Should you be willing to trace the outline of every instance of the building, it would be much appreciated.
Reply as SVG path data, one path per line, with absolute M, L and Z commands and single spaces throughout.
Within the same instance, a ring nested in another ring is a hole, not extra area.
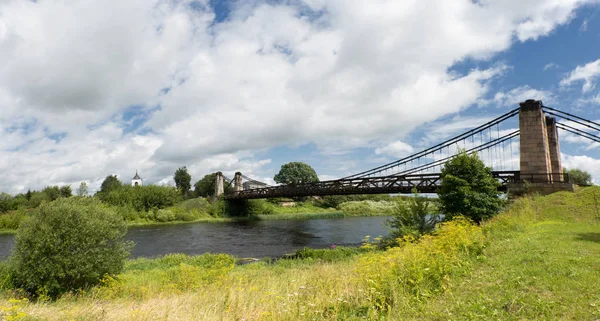
M 143 186 L 143 179 L 139 176 L 137 170 L 136 173 L 134 177 L 132 178 L 131 183 L 132 186 Z
M 268 187 L 268 185 L 257 181 L 247 181 L 242 184 L 244 190 L 248 190 L 261 188 Z

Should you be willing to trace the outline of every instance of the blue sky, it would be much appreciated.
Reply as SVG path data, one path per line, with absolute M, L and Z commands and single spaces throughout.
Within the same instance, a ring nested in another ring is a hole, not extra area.
M 507 0 L 503 1 L 378 1 L 305 0 L 281 1 L 167 0 L 121 0 L 102 5 L 90 3 L 64 4 L 49 1 L 27 2 L 11 0 L 0 3 L 0 84 L 0 170 L 7 173 L 0 190 L 13 194 L 54 184 L 78 186 L 84 180 L 95 190 L 106 175 L 115 174 L 127 182 L 137 169 L 147 183 L 172 184 L 172 173 L 180 166 L 188 166 L 194 180 L 219 169 L 229 175 L 237 171 L 269 183 L 282 164 L 301 160 L 313 166 L 322 179 L 341 177 L 365 170 L 410 154 L 513 109 L 525 98 L 541 99 L 547 105 L 594 120 L 600 120 L 600 86 L 596 86 L 600 72 L 600 5 L 598 1 Z M 597 146 L 562 134 L 563 164 L 587 170 L 600 180 L 600 155 Z

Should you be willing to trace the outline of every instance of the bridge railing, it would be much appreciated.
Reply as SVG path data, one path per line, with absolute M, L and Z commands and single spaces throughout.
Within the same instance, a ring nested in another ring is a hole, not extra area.
M 370 177 L 343 179 L 296 185 L 286 185 L 244 190 L 225 194 L 225 199 L 243 199 L 262 198 L 283 197 L 306 196 L 342 195 L 359 194 L 407 193 L 410 193 L 414 187 L 421 193 L 435 193 L 441 184 L 441 173 L 433 173 L 431 174 L 418 174 L 394 176 Z M 505 187 L 507 183 L 514 183 L 519 171 L 498 171 L 491 174 Z
M 570 178 L 568 173 L 519 173 L 515 178 L 515 182 L 518 183 L 570 183 Z

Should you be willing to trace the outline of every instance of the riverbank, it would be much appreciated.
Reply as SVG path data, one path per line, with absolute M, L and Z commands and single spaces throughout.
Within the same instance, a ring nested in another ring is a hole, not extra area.
M 264 200 L 249 200 L 250 216 L 233 217 L 225 215 L 223 200 L 213 204 L 204 198 L 190 199 L 164 209 L 157 209 L 146 212 L 140 212 L 128 207 L 113 207 L 115 211 L 123 217 L 129 227 L 137 227 L 171 225 L 178 224 L 213 223 L 259 220 L 297 220 L 376 216 L 391 216 L 398 201 L 402 201 L 400 197 L 374 196 L 375 200 L 343 201 L 333 205 L 337 207 L 327 207 L 327 203 L 314 202 L 321 206 L 314 205 L 313 201 L 297 202 L 287 202 L 286 207 L 275 202 Z M 10 224 L 0 224 L 0 226 L 10 226 L 14 228 L 0 228 L 0 235 L 7 234 L 15 234 L 19 222 L 27 217 L 21 210 L 0 215 L 0 222 L 3 217 Z M 12 216 L 19 218 L 7 220 L 7 218 Z
M 505 212 L 478 227 L 457 221 L 440 226 L 436 236 L 385 251 L 378 251 L 369 246 L 362 249 L 309 250 L 298 259 L 237 265 L 232 256 L 207 254 L 199 256 L 170 255 L 159 259 L 141 259 L 129 261 L 126 269 L 117 279 L 106 279 L 104 285 L 77 295 L 67 295 L 52 303 L 34 303 L 12 300 L 10 293 L 3 293 L 0 305 L 5 316 L 19 313 L 30 320 L 190 320 L 365 320 L 430 319 L 559 320 L 594 320 L 600 318 L 600 212 L 600 189 L 592 186 L 576 193 L 563 192 L 543 197 L 517 199 Z

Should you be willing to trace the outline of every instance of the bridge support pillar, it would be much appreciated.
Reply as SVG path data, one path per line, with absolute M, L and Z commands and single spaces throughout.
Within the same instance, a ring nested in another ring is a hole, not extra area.
M 558 131 L 556 126 L 556 122 L 555 118 L 546 116 L 546 122 L 548 141 L 550 157 L 552 178 L 552 182 L 561 182 L 565 179 L 563 179 L 562 171 L 563 172 L 560 154 L 560 145 L 558 139 Z
M 555 118 L 545 116 L 542 107 L 542 102 L 535 100 L 528 100 L 520 104 L 519 120 L 520 138 L 520 176 L 515 183 L 510 183 L 506 186 L 510 194 L 516 195 L 531 193 L 549 194 L 555 192 L 565 190 L 572 191 L 574 185 L 564 181 L 562 173 L 562 166 L 560 156 L 560 148 Z
M 242 176 L 241 172 L 236 172 L 234 178 L 234 191 L 236 192 L 243 191 Z
M 552 169 L 546 118 L 542 109 L 542 101 L 528 100 L 520 104 L 519 120 L 520 136 L 520 164 L 521 178 L 530 182 L 548 183 L 552 181 L 549 174 L 552 173 Z
M 216 173 L 215 192 L 215 197 L 217 198 L 224 194 L 224 180 L 222 172 L 218 172 Z

